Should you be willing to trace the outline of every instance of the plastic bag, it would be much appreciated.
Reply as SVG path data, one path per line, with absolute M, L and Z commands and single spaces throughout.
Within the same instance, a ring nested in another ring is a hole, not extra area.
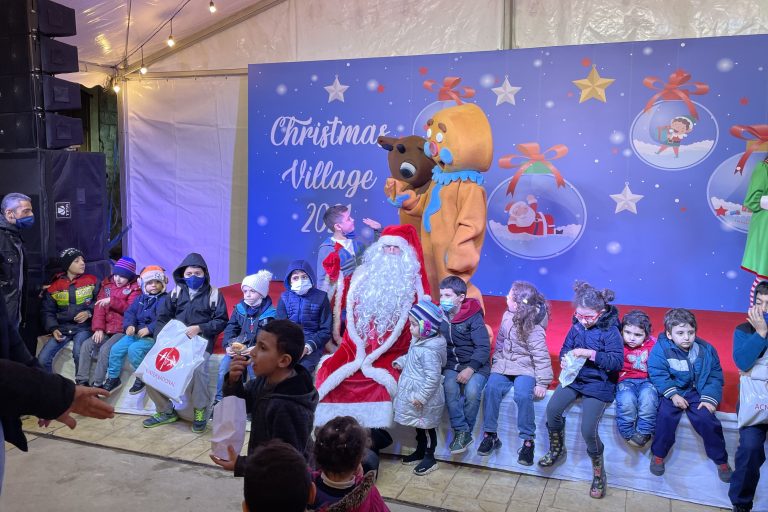
M 232 446 L 236 453 L 240 453 L 244 442 L 246 426 L 246 405 L 244 400 L 235 396 L 226 396 L 214 407 L 213 418 L 213 430 L 211 440 L 211 452 L 215 457 L 229 461 L 229 456 L 227 447 Z
M 194 371 L 204 360 L 205 351 L 207 347 L 207 341 L 199 336 L 188 338 L 185 332 L 188 327 L 178 320 L 170 320 L 158 335 L 155 343 L 144 359 L 135 373 L 145 384 L 151 387 L 173 400 L 179 402 L 184 395 L 185 391 L 192 379 Z
M 739 407 L 737 419 L 739 428 L 768 423 L 768 356 L 764 356 L 757 361 L 750 371 L 740 377 L 739 400 Z
M 586 358 L 582 357 L 577 357 L 573 355 L 572 351 L 568 351 L 562 359 L 561 371 L 558 379 L 562 387 L 566 387 L 574 382 L 578 374 L 586 361 Z

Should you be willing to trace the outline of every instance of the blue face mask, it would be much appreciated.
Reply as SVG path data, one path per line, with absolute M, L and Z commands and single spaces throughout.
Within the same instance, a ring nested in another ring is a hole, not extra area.
M 202 287 L 205 282 L 205 278 L 197 276 L 192 276 L 184 278 L 184 279 L 188 287 L 193 290 L 196 290 Z
M 21 230 L 28 229 L 35 225 L 35 220 L 34 215 L 16 219 L 16 226 Z
M 440 307 L 446 312 L 449 312 L 453 310 L 455 306 L 454 302 L 450 299 L 441 299 L 440 303 Z
M 768 313 L 763 313 L 763 317 L 767 324 L 768 324 Z

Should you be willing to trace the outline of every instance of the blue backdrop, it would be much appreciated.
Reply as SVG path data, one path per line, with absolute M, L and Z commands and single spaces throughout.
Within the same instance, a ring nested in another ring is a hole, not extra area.
M 488 198 L 488 227 L 479 268 L 473 281 L 484 294 L 504 295 L 515 278 L 533 281 L 551 299 L 570 300 L 572 282 L 578 278 L 616 290 L 618 303 L 732 311 L 744 310 L 752 276 L 739 268 L 751 214 L 741 208 L 753 166 L 765 155 L 765 146 L 755 148 L 742 175 L 733 171 L 749 143 L 730 134 L 731 126 L 768 124 L 768 52 L 768 36 L 741 36 L 422 56 L 249 65 L 249 172 L 248 273 L 267 267 L 281 278 L 290 259 L 305 258 L 315 264 L 317 247 L 327 235 L 321 217 L 329 204 L 351 204 L 359 233 L 370 238 L 360 221 L 367 216 L 385 224 L 398 223 L 397 209 L 389 204 L 382 189 L 389 174 L 386 152 L 375 143 L 378 136 L 424 135 L 423 123 L 437 109 L 455 104 L 455 100 L 439 101 L 440 94 L 479 105 L 489 117 L 494 139 L 494 163 L 485 175 Z M 536 208 L 546 227 L 533 234 L 509 228 L 515 222 L 504 209 L 512 203 Z M 506 155 L 513 164 L 527 163 L 533 146 L 524 143 L 537 143 L 551 167 L 532 165 L 521 176 L 512 195 L 507 193 L 510 180 L 521 167 L 507 168 L 498 163 Z

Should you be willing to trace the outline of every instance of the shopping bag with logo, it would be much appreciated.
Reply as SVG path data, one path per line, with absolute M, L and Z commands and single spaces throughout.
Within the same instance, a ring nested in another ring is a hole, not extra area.
M 213 430 L 211 440 L 211 453 L 215 456 L 221 459 L 228 460 L 229 458 L 227 447 L 232 446 L 237 454 L 239 454 L 244 442 L 246 426 L 246 405 L 244 400 L 235 396 L 226 396 L 220 402 L 215 405 L 213 413 Z
M 157 336 L 155 344 L 146 356 L 135 373 L 145 384 L 153 388 L 174 401 L 181 401 L 185 391 L 192 379 L 194 370 L 203 363 L 207 341 L 199 336 L 188 338 L 185 332 L 188 327 L 178 320 L 170 320 Z
M 562 387 L 566 387 L 574 382 L 578 374 L 586 361 L 586 358 L 582 357 L 577 357 L 573 355 L 573 351 L 568 351 L 562 359 L 561 370 L 559 377 L 559 381 Z
M 751 369 L 740 377 L 739 400 L 739 407 L 737 420 L 739 428 L 768 423 L 768 356 L 762 356 Z

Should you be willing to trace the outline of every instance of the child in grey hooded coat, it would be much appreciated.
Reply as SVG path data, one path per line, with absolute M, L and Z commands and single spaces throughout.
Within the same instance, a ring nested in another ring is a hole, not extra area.
M 436 429 L 441 419 L 445 403 L 442 381 L 442 369 L 447 363 L 446 340 L 439 332 L 442 316 L 440 309 L 431 302 L 430 296 L 424 296 L 409 312 L 411 343 L 408 353 L 398 358 L 392 363 L 394 367 L 402 370 L 394 403 L 394 420 L 400 425 L 416 427 L 417 448 L 413 453 L 403 458 L 403 464 L 407 465 L 418 464 L 413 472 L 417 475 L 425 475 L 439 468 L 434 456 L 437 441 Z

